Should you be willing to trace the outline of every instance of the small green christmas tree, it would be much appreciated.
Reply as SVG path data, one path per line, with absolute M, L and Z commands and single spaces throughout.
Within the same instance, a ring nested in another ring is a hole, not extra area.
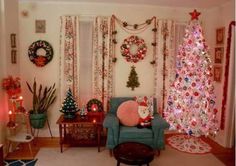
M 138 80 L 138 76 L 136 71 L 135 70 L 135 66 L 132 66 L 131 69 L 130 73 L 127 83 L 127 85 L 125 86 L 130 87 L 131 87 L 132 91 L 133 91 L 135 87 L 139 87 L 140 84 Z
M 71 91 L 71 90 L 70 88 L 67 92 L 66 97 L 63 102 L 62 105 L 62 109 L 61 107 L 60 112 L 64 113 L 64 117 L 70 119 L 74 118 L 76 114 L 76 113 L 78 110 L 77 111 L 77 106 L 76 101 L 75 101 Z

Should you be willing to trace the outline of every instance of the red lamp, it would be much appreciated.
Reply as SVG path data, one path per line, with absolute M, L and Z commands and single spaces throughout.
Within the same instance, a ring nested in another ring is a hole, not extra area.
M 92 104 L 91 109 L 93 111 L 97 111 L 98 109 L 98 108 L 97 104 Z
M 96 123 L 96 119 L 93 119 L 93 123 L 95 124 Z

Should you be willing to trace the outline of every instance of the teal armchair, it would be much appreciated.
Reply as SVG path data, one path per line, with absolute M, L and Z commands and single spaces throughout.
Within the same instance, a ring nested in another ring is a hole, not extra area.
M 157 106 L 155 98 L 154 101 L 154 118 L 151 123 L 152 123 L 152 127 L 151 129 L 147 128 L 144 128 L 140 129 L 135 126 L 135 127 L 124 126 L 118 122 L 120 121 L 116 115 L 116 112 L 120 104 L 128 100 L 134 100 L 134 98 L 130 97 L 113 97 L 112 99 L 111 97 L 109 104 L 110 108 L 104 120 L 103 125 L 107 130 L 107 138 L 106 147 L 111 150 L 118 144 L 124 142 L 132 141 L 133 142 L 138 142 L 146 144 L 150 146 L 155 150 L 160 150 L 164 149 L 165 144 L 164 139 L 164 130 L 169 128 L 169 124 L 157 113 Z

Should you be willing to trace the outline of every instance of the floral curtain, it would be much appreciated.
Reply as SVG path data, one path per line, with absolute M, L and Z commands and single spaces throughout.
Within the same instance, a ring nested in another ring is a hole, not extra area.
M 93 76 L 92 81 L 93 97 L 98 99 L 98 100 L 102 101 L 104 109 L 104 111 L 107 111 L 107 106 L 108 101 L 112 94 L 112 56 L 111 48 L 112 46 L 110 40 L 110 34 L 111 34 L 109 26 L 110 22 L 110 18 L 108 17 L 96 17 L 94 22 L 93 39 Z
M 71 89 L 76 101 L 80 101 L 78 99 L 79 79 L 78 81 L 79 75 L 79 57 L 78 53 L 79 43 L 79 17 L 77 16 L 61 16 L 60 19 L 61 23 L 60 32 L 60 77 L 59 75 L 60 82 L 61 102 L 62 102 L 65 96 L 66 92 L 69 88 Z
M 158 111 L 161 115 L 163 114 L 163 110 L 165 110 L 166 100 L 168 94 L 168 90 L 171 82 L 174 80 L 175 74 L 175 65 L 174 44 L 174 21 L 170 20 L 158 20 L 157 23 L 157 51 L 156 58 L 155 58 L 157 62 L 155 65 L 154 74 L 154 90 L 154 94 L 157 99 L 158 107 Z

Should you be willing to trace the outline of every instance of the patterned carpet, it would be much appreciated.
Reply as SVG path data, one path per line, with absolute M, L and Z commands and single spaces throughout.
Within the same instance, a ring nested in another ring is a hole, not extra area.
M 35 166 L 35 165 L 37 161 L 37 159 L 33 159 L 35 160 L 5 160 L 4 162 L 4 166 Z

